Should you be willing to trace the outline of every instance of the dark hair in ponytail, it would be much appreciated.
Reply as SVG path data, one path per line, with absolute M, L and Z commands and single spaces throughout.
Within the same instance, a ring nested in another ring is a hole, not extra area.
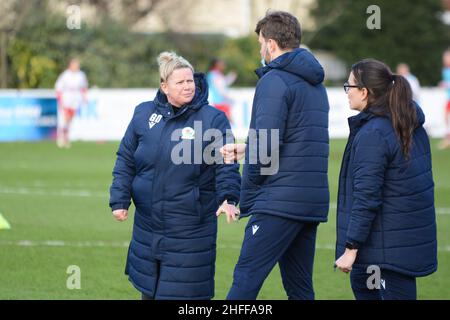
M 403 153 L 407 159 L 411 151 L 413 133 L 417 126 L 417 118 L 416 109 L 412 97 L 412 90 L 407 80 L 402 76 L 393 74 L 388 66 L 380 61 L 372 59 L 365 59 L 352 66 L 352 72 L 358 85 L 368 90 L 368 103 L 365 110 L 381 116 L 389 114 L 392 122 L 393 127 L 400 141 Z

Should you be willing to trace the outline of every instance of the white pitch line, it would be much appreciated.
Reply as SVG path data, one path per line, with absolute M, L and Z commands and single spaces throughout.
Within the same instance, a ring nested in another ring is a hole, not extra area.
M 28 195 L 45 196 L 51 196 L 74 197 L 87 197 L 104 198 L 108 198 L 108 193 L 104 192 L 93 191 L 85 190 L 61 189 L 57 191 L 51 190 L 39 190 L 27 188 L 18 188 L 4 187 L 0 187 L 0 194 Z
M 44 240 L 40 241 L 26 240 L 0 240 L 0 246 L 8 246 L 31 247 L 76 247 L 80 248 L 89 247 L 113 247 L 126 248 L 130 245 L 128 241 L 121 242 L 93 241 L 81 241 L 75 242 L 59 240 Z M 317 244 L 315 249 L 322 250 L 335 250 L 335 244 Z M 241 247 L 238 245 L 217 245 L 217 249 L 235 249 L 239 250 Z M 450 252 L 450 245 L 448 246 L 442 246 L 438 247 L 438 252 Z
M 86 241 L 74 242 L 59 240 L 47 240 L 43 241 L 23 240 L 18 240 L 14 241 L 8 240 L 0 240 L 0 245 L 9 246 L 35 247 L 81 247 L 79 248 L 86 247 L 128 247 L 130 242 L 116 242 L 94 241 Z
M 36 189 L 21 187 L 0 187 L 0 194 L 28 195 L 45 196 L 50 196 L 73 197 L 83 197 L 104 198 L 108 198 L 109 196 L 108 192 L 90 191 L 92 190 L 72 189 L 48 190 Z M 450 207 L 436 207 L 436 214 L 441 215 L 450 215 Z M 334 203 L 330 203 L 330 211 L 336 210 L 338 204 Z
M 450 208 L 448 207 L 437 207 L 436 210 L 436 214 L 443 215 L 450 215 Z

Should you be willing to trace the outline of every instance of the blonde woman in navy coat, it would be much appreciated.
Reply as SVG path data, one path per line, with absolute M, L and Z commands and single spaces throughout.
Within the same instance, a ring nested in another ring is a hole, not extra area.
M 154 100 L 138 105 L 120 145 L 113 173 L 114 178 L 110 191 L 110 204 L 115 218 L 120 221 L 126 220 L 131 199 L 136 208 L 132 238 L 128 253 L 126 272 L 131 282 L 142 294 L 143 299 L 211 299 L 214 295 L 214 283 L 217 225 L 217 213 L 226 212 L 228 220 L 236 218 L 240 187 L 239 164 L 222 164 L 220 155 L 214 159 L 215 146 L 220 149 L 226 138 L 233 140 L 229 122 L 224 113 L 207 104 L 208 88 L 204 75 L 195 73 L 189 62 L 173 53 L 162 53 L 158 59 L 160 67 L 161 86 Z M 203 155 L 211 154 L 211 160 Z

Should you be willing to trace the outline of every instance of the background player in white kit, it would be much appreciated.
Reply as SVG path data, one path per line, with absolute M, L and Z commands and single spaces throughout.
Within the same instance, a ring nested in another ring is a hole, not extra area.
M 70 147 L 69 131 L 72 120 L 76 113 L 83 103 L 87 102 L 87 94 L 88 82 L 85 73 L 80 70 L 80 64 L 78 59 L 71 59 L 68 67 L 58 78 L 55 85 L 58 105 L 57 143 L 58 147 Z

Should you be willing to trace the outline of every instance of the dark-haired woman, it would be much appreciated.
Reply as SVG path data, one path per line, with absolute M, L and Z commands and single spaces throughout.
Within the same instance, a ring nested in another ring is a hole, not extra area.
M 403 300 L 416 299 L 416 277 L 426 276 L 437 270 L 437 248 L 433 182 L 429 139 L 423 127 L 425 118 L 421 109 L 412 99 L 411 89 L 406 79 L 398 75 L 394 75 L 384 63 L 369 58 L 353 65 L 348 81 L 344 86 L 351 109 L 361 111 L 358 115 L 349 118 L 350 134 L 343 158 L 339 182 L 337 217 L 336 267 L 346 273 L 350 272 L 351 286 L 356 299 L 387 300 L 399 299 Z

